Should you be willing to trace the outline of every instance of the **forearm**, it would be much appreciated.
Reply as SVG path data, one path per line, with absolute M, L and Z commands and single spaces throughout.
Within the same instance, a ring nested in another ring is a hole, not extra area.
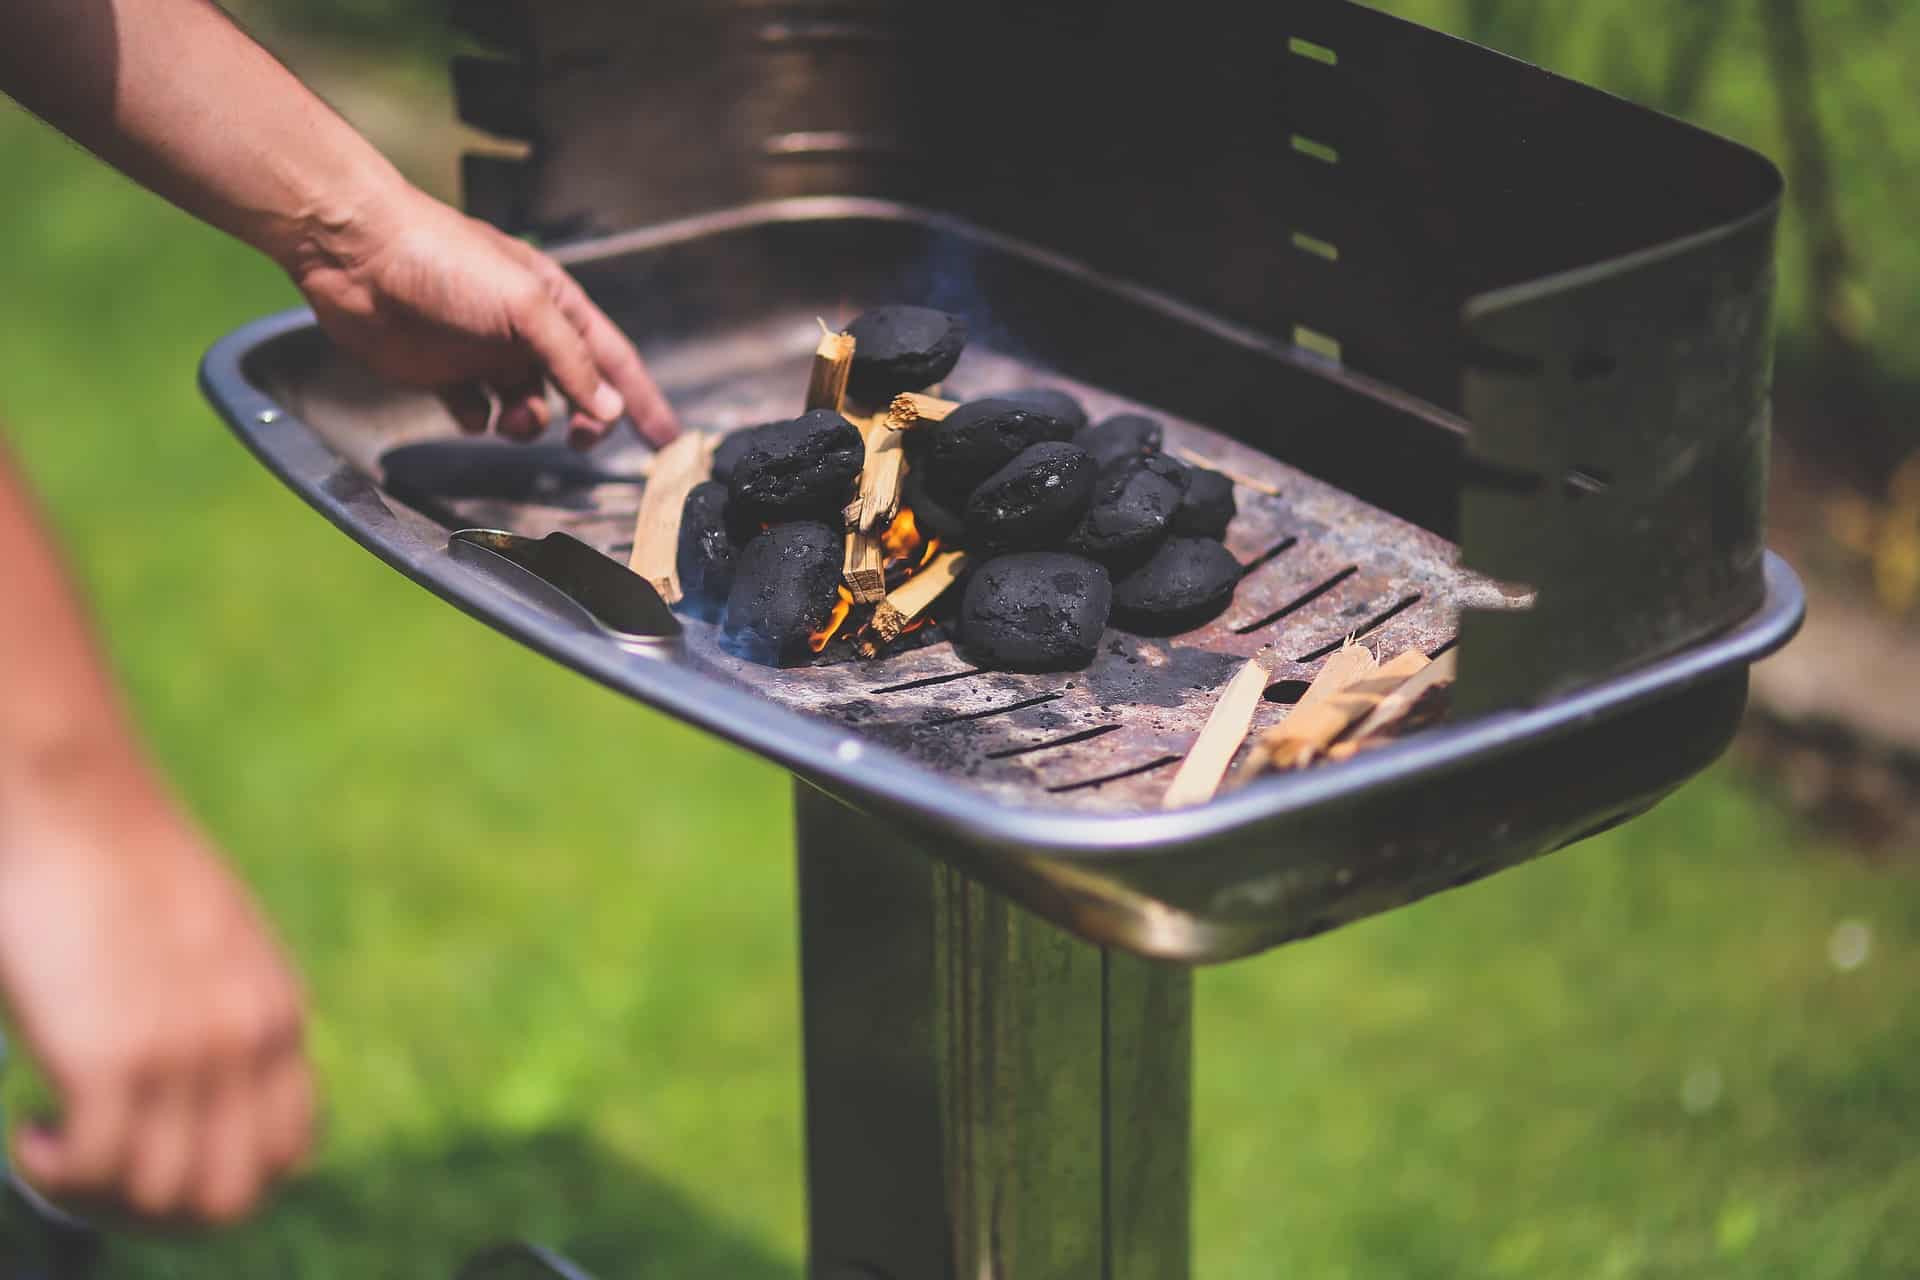
M 0 0 L 0 89 L 120 170 L 176 204 L 267 254 L 292 273 L 352 255 L 354 229 L 405 187 L 396 170 L 367 142 L 207 0 Z
M 124 793 L 129 785 L 143 790 L 150 785 L 127 721 L 88 629 L 81 605 L 62 570 L 21 479 L 0 446 L 0 557 L 5 557 L 0 596 L 0 828 L 22 814 L 71 803 L 92 804 L 108 797 L 117 802 L 146 800 Z

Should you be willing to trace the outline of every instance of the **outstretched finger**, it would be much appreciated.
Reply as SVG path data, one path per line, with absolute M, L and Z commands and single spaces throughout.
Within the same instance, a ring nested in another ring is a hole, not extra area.
M 620 392 L 604 380 L 586 340 L 544 289 L 516 315 L 516 329 L 564 396 L 578 409 L 602 423 L 611 423 L 627 410 Z
M 631 342 L 563 269 L 546 259 L 542 269 L 564 314 L 583 336 L 601 372 L 626 400 L 628 415 L 641 434 L 656 444 L 664 444 L 676 436 L 680 429 L 676 415 Z M 581 443 L 576 432 L 575 444 Z

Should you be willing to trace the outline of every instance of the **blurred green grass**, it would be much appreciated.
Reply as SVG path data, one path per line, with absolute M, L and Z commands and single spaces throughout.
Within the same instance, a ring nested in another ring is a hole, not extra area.
M 774 770 L 556 670 L 465 619 L 365 556 L 284 492 L 219 428 L 192 385 L 198 355 L 221 333 L 294 299 L 269 267 L 143 195 L 19 115 L 0 111 L 0 170 L 16 178 L 0 209 L 0 420 L 48 502 L 156 753 L 265 899 L 309 977 L 328 1101 L 326 1144 L 315 1169 L 256 1224 L 220 1240 L 123 1240 L 114 1249 L 112 1276 L 434 1277 L 497 1236 L 526 1234 L 570 1250 L 604 1277 L 797 1277 L 802 1244 L 798 1055 L 787 783 Z M 1920 1273 L 1920 1160 L 1912 1155 L 1919 1039 L 1920 884 L 1823 848 L 1722 768 L 1641 822 L 1532 867 L 1259 960 L 1202 975 L 1199 1019 L 1198 1275 L 1205 1277 L 1894 1277 Z M 1828 951 L 1843 921 L 1871 930 L 1871 958 L 1843 972 Z

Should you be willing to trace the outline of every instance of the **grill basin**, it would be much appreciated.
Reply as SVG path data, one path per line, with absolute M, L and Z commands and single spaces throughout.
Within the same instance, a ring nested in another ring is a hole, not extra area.
M 735 426 L 792 413 L 815 317 L 904 300 L 966 313 L 977 341 L 953 385 L 968 396 L 1040 380 L 1071 386 L 1098 412 L 1137 406 L 1165 417 L 1177 444 L 1272 482 L 1277 500 L 1242 490 L 1232 549 L 1254 568 L 1222 623 L 1161 643 L 1125 638 L 1073 678 L 967 674 L 942 646 L 867 665 L 773 672 L 732 662 L 693 624 L 682 656 L 629 653 L 447 555 L 449 526 L 563 529 L 617 552 L 635 499 L 630 485 L 500 504 L 396 498 L 379 462 L 388 448 L 453 432 L 434 401 L 370 383 L 335 357 L 304 314 L 262 321 L 216 346 L 202 374 L 212 400 L 262 461 L 357 541 L 454 604 L 572 668 L 797 772 L 812 1274 L 834 1280 L 1177 1279 L 1187 1271 L 1191 974 L 1186 969 L 1310 935 L 1552 850 L 1642 811 L 1724 750 L 1745 702 L 1747 664 L 1786 641 L 1801 614 L 1798 582 L 1762 548 L 1773 242 L 1781 179 L 1761 157 L 1567 81 L 1341 0 L 1187 6 L 982 0 L 965 12 L 888 0 L 672 0 L 642 7 L 573 0 L 458 0 L 456 21 L 490 52 L 455 65 L 462 118 L 521 145 L 523 155 L 468 158 L 468 205 L 484 218 L 555 241 L 698 426 Z M 1268 779 L 1195 810 L 1157 812 L 1163 777 L 1239 659 L 1270 639 L 1299 679 L 1349 630 L 1388 650 L 1460 641 L 1462 719 L 1353 761 Z
M 215 349 L 207 370 L 217 400 L 264 459 L 359 541 L 457 604 L 586 673 L 769 755 L 846 802 L 900 824 L 945 857 L 1083 936 L 1168 958 L 1214 961 L 1304 935 L 1484 874 L 1641 810 L 1724 748 L 1744 699 L 1744 662 L 1782 640 L 1798 614 L 1791 576 L 1776 565 L 1770 605 L 1722 637 L 1555 702 L 1489 712 L 1345 763 L 1267 779 L 1195 811 L 1157 811 L 1173 767 L 1242 659 L 1271 643 L 1277 681 L 1310 678 L 1332 646 L 1356 631 L 1385 653 L 1449 645 L 1464 626 L 1462 697 L 1484 704 L 1505 698 L 1501 667 L 1473 658 L 1475 620 L 1516 614 L 1514 593 L 1461 566 L 1452 514 L 1475 475 L 1463 423 L 1297 348 L 1268 341 L 1050 254 L 941 216 L 869 199 L 809 198 L 717 214 L 573 247 L 564 254 L 582 280 L 637 337 L 689 422 L 727 430 L 795 413 L 818 317 L 906 296 L 967 313 L 979 336 L 950 381 L 968 396 L 1044 381 L 1070 387 L 1097 414 L 1137 408 L 1164 418 L 1171 442 L 1267 484 L 1277 498 L 1243 487 L 1229 546 L 1251 570 L 1222 618 L 1190 634 L 1152 641 L 1113 631 L 1092 669 L 1065 676 L 975 673 L 945 644 L 863 662 L 774 670 L 726 655 L 709 625 L 688 620 L 685 653 L 675 661 L 625 654 L 448 557 L 448 528 L 476 524 L 538 535 L 560 528 L 618 555 L 631 537 L 636 487 L 563 488 L 536 501 L 396 499 L 381 489 L 384 452 L 455 432 L 434 398 L 380 386 L 334 354 L 302 315 L 267 321 Z M 1300 453 L 1327 458 L 1362 491 L 1345 491 L 1278 460 Z M 1586 480 L 1579 504 L 1618 503 L 1617 490 Z M 639 464 L 638 448 L 600 461 L 610 473 Z M 1617 754 L 1598 745 L 1604 733 L 1640 744 Z

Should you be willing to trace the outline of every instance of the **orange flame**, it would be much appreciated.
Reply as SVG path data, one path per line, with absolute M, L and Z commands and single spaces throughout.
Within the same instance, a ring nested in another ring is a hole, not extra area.
M 906 558 L 923 545 L 923 536 L 918 529 L 911 509 L 904 506 L 881 536 L 882 549 L 889 560 Z
M 823 651 L 849 615 L 854 602 L 851 592 L 844 584 L 838 588 L 837 599 L 827 623 L 822 630 L 813 633 L 809 636 L 808 643 L 812 652 L 819 653 Z

